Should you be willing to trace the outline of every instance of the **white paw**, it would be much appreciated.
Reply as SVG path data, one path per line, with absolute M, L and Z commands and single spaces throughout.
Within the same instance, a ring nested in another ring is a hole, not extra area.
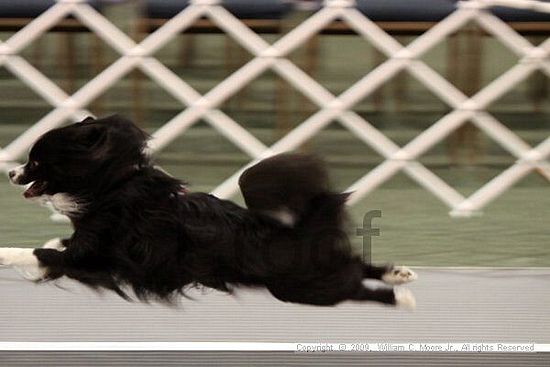
M 38 264 L 34 265 L 30 265 L 14 266 L 12 267 L 24 278 L 31 281 L 37 281 L 41 280 L 45 278 L 47 273 L 46 268 L 40 266 Z
M 382 276 L 382 280 L 387 283 L 394 285 L 398 285 L 411 282 L 418 279 L 418 275 L 412 270 L 405 266 L 394 266 Z
M 30 248 L 0 248 L 0 264 L 10 266 L 20 273 L 23 277 L 29 280 L 39 280 L 44 278 L 47 272 L 46 268 L 41 267 L 39 261 L 33 253 L 34 249 Z
M 396 303 L 396 306 L 402 308 L 409 310 L 414 310 L 416 307 L 416 301 L 414 296 L 410 290 L 403 288 L 395 288 L 394 291 L 394 295 Z
M 64 251 L 66 249 L 63 245 L 60 238 L 55 238 L 46 242 L 42 247 L 42 248 L 53 249 L 60 251 Z

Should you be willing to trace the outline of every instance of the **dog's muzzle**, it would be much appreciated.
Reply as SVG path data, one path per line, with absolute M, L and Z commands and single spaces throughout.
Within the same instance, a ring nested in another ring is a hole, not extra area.
M 20 185 L 30 183 L 28 182 L 24 182 L 25 174 L 25 165 L 21 165 L 13 169 L 8 172 L 8 176 L 11 182 L 14 184 Z

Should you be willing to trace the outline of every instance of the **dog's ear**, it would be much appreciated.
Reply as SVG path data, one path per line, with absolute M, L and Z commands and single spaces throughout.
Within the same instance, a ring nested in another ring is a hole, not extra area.
M 83 147 L 87 149 L 92 149 L 95 151 L 99 151 L 102 146 L 104 146 L 108 139 L 108 130 L 105 126 L 97 124 L 87 124 L 82 126 L 79 130 L 80 136 L 78 140 Z
M 105 125 L 108 126 L 114 143 L 120 144 L 130 149 L 132 146 L 140 151 L 141 151 L 145 143 L 149 138 L 148 134 L 130 120 L 120 115 L 115 114 L 99 120 Z
M 106 117 L 92 120 L 88 123 L 80 123 L 76 132 L 78 135 L 74 140 L 79 142 L 80 150 L 88 156 L 91 160 L 101 161 L 108 157 L 111 161 L 117 159 L 123 159 L 133 162 L 142 160 L 144 147 L 148 138 L 147 134 L 132 122 L 119 115 L 114 115 Z

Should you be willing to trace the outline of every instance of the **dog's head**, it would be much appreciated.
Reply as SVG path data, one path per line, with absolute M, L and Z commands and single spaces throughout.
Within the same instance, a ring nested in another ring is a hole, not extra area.
M 130 121 L 116 115 L 100 119 L 87 118 L 81 122 L 49 131 L 40 138 L 31 149 L 27 163 L 10 171 L 9 176 L 12 182 L 19 185 L 31 184 L 24 193 L 25 198 L 49 197 L 62 193 L 76 198 L 95 193 L 100 189 L 110 185 L 148 161 L 144 151 L 147 139 L 147 135 Z

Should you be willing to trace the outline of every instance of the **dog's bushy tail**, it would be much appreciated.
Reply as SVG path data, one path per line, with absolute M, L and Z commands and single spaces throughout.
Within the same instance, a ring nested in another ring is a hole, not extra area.
M 246 204 L 249 209 L 271 217 L 286 226 L 298 228 L 324 230 L 339 229 L 343 222 L 344 216 L 344 205 L 348 195 L 332 191 L 324 162 L 314 155 L 291 153 L 284 153 L 264 160 L 246 170 L 239 179 L 239 184 Z

